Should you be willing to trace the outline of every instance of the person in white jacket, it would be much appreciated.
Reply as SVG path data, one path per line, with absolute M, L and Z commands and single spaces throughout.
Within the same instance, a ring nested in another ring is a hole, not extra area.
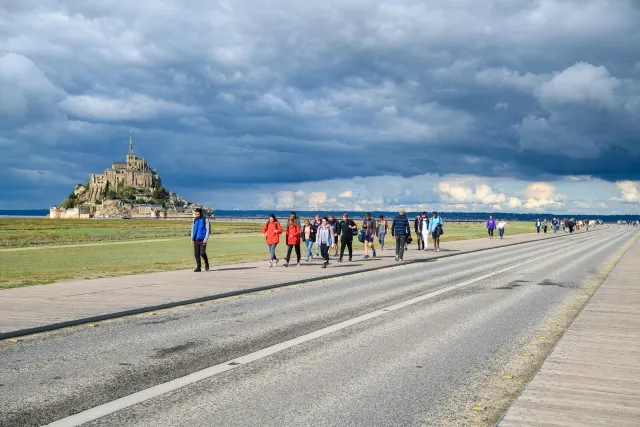
M 498 223 L 497 227 L 499 232 L 500 239 L 503 239 L 504 234 L 506 225 L 506 221 L 502 220 Z
M 428 252 L 428 248 L 429 242 L 428 244 L 429 232 L 429 218 L 426 212 L 424 212 L 422 216 L 422 219 L 420 225 L 421 232 L 424 240 L 424 250 Z

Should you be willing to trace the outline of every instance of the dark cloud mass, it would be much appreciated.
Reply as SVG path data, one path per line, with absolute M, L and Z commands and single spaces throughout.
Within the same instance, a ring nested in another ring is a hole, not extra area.
M 119 160 L 126 152 L 129 129 L 133 129 L 137 151 L 160 170 L 167 185 L 193 195 L 212 191 L 226 194 L 236 188 L 250 189 L 331 179 L 387 176 L 466 175 L 526 181 L 552 180 L 584 175 L 613 182 L 640 180 L 640 2 L 629 0 L 462 0 L 450 2 L 417 0 L 382 2 L 359 0 L 298 1 L 294 0 L 179 1 L 151 0 L 136 2 L 121 1 L 26 0 L 0 2 L 0 208 L 45 206 L 62 200 L 73 184 Z M 389 194 L 380 196 L 383 204 L 397 197 Z M 218 198 L 219 207 L 232 207 Z

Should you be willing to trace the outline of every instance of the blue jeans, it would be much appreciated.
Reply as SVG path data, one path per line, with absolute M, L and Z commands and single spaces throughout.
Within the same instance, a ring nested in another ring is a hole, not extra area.
M 505 230 L 503 229 L 499 229 L 499 232 L 500 238 L 503 238 L 504 232 Z
M 276 244 L 270 244 L 268 245 L 270 253 L 270 261 L 273 261 L 277 259 L 275 252 L 277 246 L 277 242 Z
M 312 250 L 314 242 L 315 241 L 309 240 L 308 240 L 304 243 L 306 243 L 307 254 L 306 256 L 307 258 L 311 258 L 312 256 Z

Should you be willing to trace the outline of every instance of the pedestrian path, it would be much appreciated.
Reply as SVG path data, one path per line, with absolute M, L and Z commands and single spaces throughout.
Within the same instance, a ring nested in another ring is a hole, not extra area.
M 347 262 L 339 263 L 333 258 L 328 268 L 322 270 L 320 260 L 286 268 L 282 267 L 282 262 L 275 268 L 268 268 L 266 261 L 216 267 L 209 272 L 195 273 L 189 270 L 185 270 L 89 280 L 76 280 L 29 287 L 0 290 L 0 339 L 90 321 L 164 308 L 190 302 L 196 302 L 250 291 L 361 272 L 396 265 L 394 248 L 378 252 L 378 257 L 362 260 L 362 253 L 354 253 L 354 262 Z M 563 238 L 566 234 L 531 234 L 507 236 L 503 240 L 486 238 L 442 243 L 442 252 L 418 251 L 414 245 L 405 253 L 405 262 L 415 262 L 492 248 L 552 238 Z M 268 254 L 265 246 L 265 260 Z
M 567 331 L 554 350 L 499 424 L 500 427 L 524 426 L 561 426 L 565 427 L 614 426 L 640 426 L 640 262 L 640 239 L 636 238 L 635 242 L 600 287 L 588 304 Z

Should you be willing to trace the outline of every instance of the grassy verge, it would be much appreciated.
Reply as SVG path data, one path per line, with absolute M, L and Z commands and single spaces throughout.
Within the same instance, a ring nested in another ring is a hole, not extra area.
M 61 247 L 30 251 L 0 252 L 0 289 L 50 283 L 63 280 L 100 278 L 188 268 L 193 266 L 192 250 L 188 237 L 156 242 L 78 247 Z M 208 247 L 212 265 L 224 265 L 268 259 L 268 251 L 262 237 L 255 234 L 255 228 L 252 234 L 225 235 L 224 238 L 212 238 Z M 486 237 L 486 231 L 482 225 L 452 225 L 445 226 L 445 234 L 442 239 L 443 246 L 449 241 Z M 508 234 L 517 234 L 531 232 L 532 227 L 528 224 L 509 225 Z M 282 243 L 278 248 L 278 254 L 283 258 L 287 247 Z M 361 250 L 363 245 L 356 243 L 354 249 Z M 232 227 L 236 224 L 223 224 Z

